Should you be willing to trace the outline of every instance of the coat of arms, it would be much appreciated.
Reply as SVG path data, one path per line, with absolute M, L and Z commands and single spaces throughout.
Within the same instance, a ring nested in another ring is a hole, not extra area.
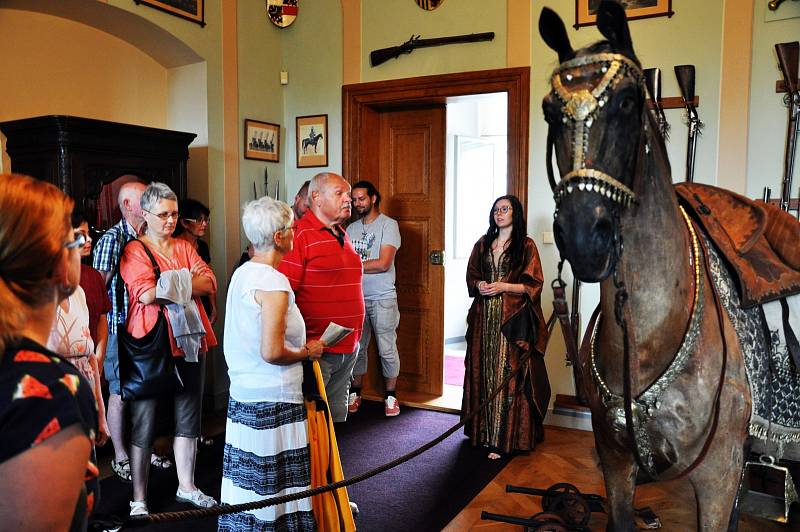
M 266 0 L 267 13 L 272 23 L 279 27 L 283 28 L 292 24 L 297 16 L 298 10 L 298 0 Z

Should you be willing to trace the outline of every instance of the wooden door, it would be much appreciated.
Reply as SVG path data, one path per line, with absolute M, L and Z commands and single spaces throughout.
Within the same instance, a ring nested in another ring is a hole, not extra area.
M 398 221 L 402 242 L 395 259 L 397 292 L 400 311 L 400 324 L 398 328 L 398 349 L 402 365 L 397 387 L 402 401 L 404 391 L 440 396 L 443 389 L 443 322 L 444 270 L 443 265 L 433 265 L 429 259 L 431 252 L 444 249 L 444 204 L 445 108 L 443 104 L 430 107 L 378 112 L 377 121 L 379 140 L 377 144 L 377 175 L 374 181 L 382 195 L 381 212 Z M 378 392 L 384 388 L 373 345 L 371 351 L 367 391 Z

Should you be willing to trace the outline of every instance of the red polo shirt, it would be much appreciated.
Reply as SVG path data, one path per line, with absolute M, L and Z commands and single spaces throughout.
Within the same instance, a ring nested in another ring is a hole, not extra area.
M 355 352 L 361 335 L 365 311 L 362 288 L 363 267 L 361 261 L 344 229 L 339 227 L 342 236 L 340 241 L 310 210 L 296 224 L 293 251 L 284 256 L 278 268 L 288 278 L 295 293 L 296 301 L 305 321 L 308 339 L 318 339 L 331 321 L 355 330 L 335 346 L 326 347 L 326 352 L 347 354 Z

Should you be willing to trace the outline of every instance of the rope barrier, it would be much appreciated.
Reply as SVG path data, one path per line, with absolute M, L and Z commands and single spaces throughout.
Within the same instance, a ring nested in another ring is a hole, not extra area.
M 412 459 L 428 450 L 443 441 L 471 420 L 493 400 L 523 368 L 530 357 L 530 353 L 524 353 L 520 359 L 517 369 L 508 374 L 492 394 L 458 423 L 431 441 L 396 459 L 366 472 L 347 479 L 292 494 L 284 495 L 253 502 L 233 505 L 219 505 L 215 507 L 182 511 L 158 513 L 137 517 L 130 517 L 118 524 L 126 528 L 136 528 L 145 526 L 151 523 L 162 523 L 183 520 L 204 518 L 259 509 L 309 497 L 352 485 L 372 477 L 395 467 Z

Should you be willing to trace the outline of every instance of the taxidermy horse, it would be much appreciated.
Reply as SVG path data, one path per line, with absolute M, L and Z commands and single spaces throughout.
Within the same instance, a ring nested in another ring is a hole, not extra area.
M 555 196 L 554 234 L 558 248 L 580 281 L 602 283 L 599 310 L 590 326 L 585 372 L 596 445 L 603 471 L 609 507 L 608 531 L 634 530 L 634 500 L 636 472 L 641 468 L 656 481 L 686 476 L 694 487 L 698 530 L 721 530 L 736 526 L 735 505 L 741 478 L 751 404 L 742 351 L 731 321 L 714 290 L 701 235 L 676 200 L 665 145 L 647 105 L 644 75 L 633 49 L 624 10 L 616 2 L 603 1 L 598 9 L 598 28 L 606 40 L 573 52 L 563 22 L 553 10 L 543 9 L 538 28 L 547 45 L 558 53 L 560 64 L 552 75 L 552 89 L 542 104 L 548 126 L 548 173 Z M 553 149 L 562 180 L 556 185 L 551 164 Z
M 302 148 L 304 154 L 309 146 L 313 146 L 315 154 L 317 150 L 317 144 L 319 140 L 323 137 L 323 133 L 318 133 L 312 137 L 304 138 L 302 142 Z

